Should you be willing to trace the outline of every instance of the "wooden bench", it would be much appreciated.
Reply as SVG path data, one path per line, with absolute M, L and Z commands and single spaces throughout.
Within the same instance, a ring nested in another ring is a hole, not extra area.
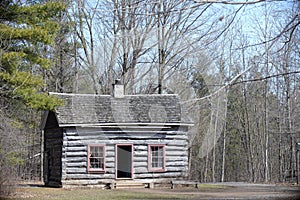
M 194 185 L 195 188 L 199 188 L 198 187 L 199 182 L 198 181 L 188 180 L 174 180 L 170 182 L 171 184 L 171 189 L 174 189 L 175 187 L 175 185 Z
M 109 180 L 104 182 L 105 184 L 105 188 L 108 189 L 124 188 L 128 188 L 141 187 L 143 184 L 145 188 L 153 189 L 154 187 L 154 182 L 152 181 L 130 181 L 126 182 L 119 181 Z

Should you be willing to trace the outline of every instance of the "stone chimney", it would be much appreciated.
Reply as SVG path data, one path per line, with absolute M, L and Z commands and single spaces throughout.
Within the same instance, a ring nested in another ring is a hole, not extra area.
M 113 97 L 118 98 L 123 98 L 124 96 L 124 86 L 119 79 L 116 79 L 114 84 L 113 85 Z

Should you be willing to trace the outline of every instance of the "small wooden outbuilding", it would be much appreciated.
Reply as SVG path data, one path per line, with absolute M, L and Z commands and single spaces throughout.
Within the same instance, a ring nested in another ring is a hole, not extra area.
M 80 94 L 50 93 L 64 100 L 64 106 L 57 107 L 54 112 L 47 111 L 44 115 L 42 125 L 44 141 L 44 181 L 46 186 L 69 186 L 78 185 L 103 186 L 114 181 L 123 180 L 131 180 L 145 182 L 180 179 L 185 178 L 188 172 L 188 127 L 192 125 L 181 105 L 179 97 L 173 94 L 151 95 L 124 95 L 122 86 L 116 85 L 120 88 L 115 88 L 115 95 L 96 95 Z

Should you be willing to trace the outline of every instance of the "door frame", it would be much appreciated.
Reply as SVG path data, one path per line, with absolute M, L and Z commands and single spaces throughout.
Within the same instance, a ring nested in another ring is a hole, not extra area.
M 133 160 L 134 156 L 133 158 L 134 145 L 131 143 L 119 143 L 121 144 L 116 144 L 115 147 L 115 178 L 118 179 L 133 179 L 134 173 Z M 118 178 L 118 147 L 120 146 L 130 146 L 131 148 L 131 177 L 129 178 L 125 177 L 121 178 L 123 177 Z

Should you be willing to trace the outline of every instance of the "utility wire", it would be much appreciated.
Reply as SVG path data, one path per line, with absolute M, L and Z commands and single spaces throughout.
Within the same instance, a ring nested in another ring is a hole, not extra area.
M 294 72 L 290 72 L 275 74 L 259 78 L 244 80 L 232 83 L 231 86 L 233 85 L 242 84 L 240 83 L 254 82 L 261 81 L 269 79 L 276 77 L 284 76 L 293 74 L 297 74 L 300 73 L 300 71 L 292 71 Z
M 249 82 L 253 82 L 260 81 L 276 77 L 289 75 L 292 74 L 296 74 L 300 73 L 300 71 L 296 71 L 283 73 L 277 74 L 272 75 L 260 78 L 245 80 L 239 81 L 235 81 L 250 69 L 252 68 L 250 67 L 248 67 L 248 68 L 239 74 L 234 77 L 229 83 L 218 85 L 213 85 L 216 86 L 222 86 L 214 92 L 206 96 L 200 98 L 196 98 L 188 100 L 183 102 L 183 104 L 189 103 L 193 103 L 198 101 L 201 100 L 208 99 L 215 95 L 219 94 L 223 90 L 228 87 L 239 84 Z

